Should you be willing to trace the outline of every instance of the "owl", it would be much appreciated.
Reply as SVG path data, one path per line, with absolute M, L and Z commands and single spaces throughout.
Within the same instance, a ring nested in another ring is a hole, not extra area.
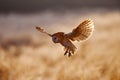
M 50 34 L 44 31 L 45 30 L 40 27 L 36 26 L 36 29 L 41 32 L 46 34 L 51 37 L 53 42 L 56 43 L 60 43 L 63 47 L 64 45 L 65 50 L 64 48 L 65 52 L 64 55 L 68 55 L 68 57 L 72 56 L 75 52 L 77 48 L 76 47 L 72 42 L 73 41 L 82 41 L 88 39 L 92 33 L 94 29 L 94 24 L 92 20 L 90 19 L 88 19 L 86 20 L 81 23 L 69 33 L 65 34 L 64 32 L 59 32 L 52 34 Z

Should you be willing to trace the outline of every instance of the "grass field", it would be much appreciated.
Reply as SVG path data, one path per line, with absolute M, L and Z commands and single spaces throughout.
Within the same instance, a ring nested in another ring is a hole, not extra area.
M 96 11 L 92 10 L 94 11 L 88 13 L 87 11 L 83 12 L 67 12 L 63 14 L 48 12 L 37 14 L 31 14 L 27 15 L 19 14 L 0 15 L 0 80 L 120 80 L 120 34 L 119 36 L 120 30 L 120 12 L 118 11 Z M 63 55 L 64 51 L 62 46 L 58 44 L 54 44 L 51 39 L 51 38 L 45 35 L 40 33 L 36 30 L 34 26 L 39 25 L 44 28 L 44 29 L 50 33 L 52 33 L 60 31 L 69 32 L 81 22 L 86 19 L 87 19 L 89 18 L 93 19 L 95 25 L 95 29 L 91 38 L 86 41 L 82 42 L 75 42 L 76 45 L 78 49 L 76 53 L 76 54 L 69 58 L 68 57 Z

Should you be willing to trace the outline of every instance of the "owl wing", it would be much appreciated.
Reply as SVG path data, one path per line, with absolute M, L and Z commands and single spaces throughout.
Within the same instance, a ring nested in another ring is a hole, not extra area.
M 73 31 L 67 34 L 65 34 L 67 38 L 71 39 L 73 41 L 77 40 L 78 41 L 82 40 L 86 40 L 92 33 L 94 29 L 94 25 L 92 20 L 90 19 L 84 21 L 80 24 L 79 24 L 77 28 L 73 29 Z
M 36 29 L 42 33 L 46 34 L 50 36 L 52 36 L 52 35 L 44 31 L 45 30 L 40 27 L 36 26 Z

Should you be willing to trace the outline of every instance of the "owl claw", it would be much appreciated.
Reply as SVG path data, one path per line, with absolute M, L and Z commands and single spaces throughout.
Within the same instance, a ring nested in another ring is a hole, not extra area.
M 64 54 L 64 56 L 68 53 L 67 50 Z
M 70 51 L 68 50 L 66 50 L 64 54 L 64 57 L 68 52 L 68 57 L 71 57 L 72 56 Z
M 71 53 L 70 54 L 69 52 L 68 57 L 71 57 Z

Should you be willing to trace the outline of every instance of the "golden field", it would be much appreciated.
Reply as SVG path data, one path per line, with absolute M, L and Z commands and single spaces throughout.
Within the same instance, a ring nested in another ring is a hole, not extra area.
M 87 11 L 82 13 L 80 12 L 66 12 L 63 16 L 62 12 L 61 14 L 49 12 L 38 14 L 23 15 L 17 14 L 4 15 L 0 15 L 0 80 L 120 80 L 120 33 L 119 35 L 120 29 L 120 12 L 118 11 L 93 11 L 88 13 Z M 50 33 L 52 33 L 60 31 L 64 31 L 65 33 L 69 32 L 81 22 L 89 18 L 90 18 L 94 21 L 95 29 L 92 36 L 86 41 L 80 42 L 74 42 L 76 45 L 78 49 L 76 53 L 76 54 L 69 58 L 68 57 L 63 55 L 64 51 L 62 46 L 58 44 L 54 44 L 51 39 L 51 38 L 35 30 L 35 26 L 38 25 L 42 27 L 44 27 L 44 29 Z

